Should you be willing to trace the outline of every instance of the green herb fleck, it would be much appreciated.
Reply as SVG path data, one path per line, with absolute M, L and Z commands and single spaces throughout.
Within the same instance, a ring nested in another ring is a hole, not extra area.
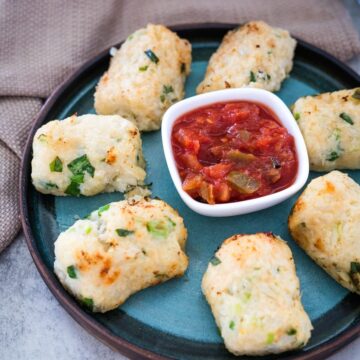
M 298 331 L 294 328 L 290 328 L 287 332 L 287 335 L 292 336 L 296 334 L 297 332 Z
M 148 69 L 148 65 L 143 66 L 139 67 L 139 71 L 144 72 Z
M 300 113 L 296 112 L 295 114 L 294 112 L 294 117 L 297 122 L 300 118 Z
M 333 133 L 335 137 L 335 140 L 338 141 L 340 140 L 340 133 L 341 133 L 340 129 L 336 128 Z
M 352 96 L 354 99 L 360 100 L 360 88 L 356 89 Z
M 93 299 L 89 298 L 82 298 L 80 301 L 83 307 L 87 309 L 88 311 L 92 311 L 93 310 L 94 302 L 93 304 Z
M 256 77 L 253 71 L 250 71 L 250 82 L 256 82 Z
M 274 333 L 268 333 L 266 341 L 267 344 L 271 344 L 273 343 L 275 338 Z
M 38 140 L 41 142 L 46 142 L 46 140 L 47 136 L 45 134 L 41 134 L 38 136 Z
M 211 259 L 210 262 L 213 266 L 216 266 L 220 264 L 221 262 L 221 261 L 218 257 L 214 255 Z
M 249 301 L 250 300 L 252 295 L 251 294 L 250 292 L 245 292 L 244 295 L 244 299 L 245 301 Z
M 98 216 L 100 217 L 102 213 L 106 211 L 110 208 L 110 204 L 107 204 L 103 206 L 98 209 Z
M 352 119 L 347 113 L 343 112 L 339 115 L 339 116 L 346 122 L 350 124 L 350 125 L 354 125 L 354 123 Z
M 72 180 L 75 178 L 75 180 L 76 180 L 77 176 L 76 177 L 72 177 L 70 180 L 71 181 L 67 188 L 66 187 L 65 193 L 69 195 L 76 196 L 80 195 L 80 184 L 79 182 Z
M 61 160 L 57 155 L 54 160 L 49 164 L 50 170 L 52 172 L 62 172 L 63 169 L 63 165 Z
M 46 189 L 50 189 L 54 188 L 58 189 L 58 186 L 55 184 L 50 182 L 46 182 L 48 183 L 45 183 L 45 187 Z
M 160 96 L 160 100 L 163 104 L 165 100 L 165 95 L 163 94 L 161 95 Z
M 358 262 L 351 262 L 350 267 L 350 272 L 353 273 L 360 273 L 360 263 Z
M 172 86 L 170 85 L 163 85 L 163 92 L 165 95 L 170 93 L 174 91 Z
M 334 151 L 330 152 L 326 158 L 327 161 L 334 161 L 340 157 L 339 153 L 337 151 Z
M 128 36 L 127 40 L 132 40 L 134 36 L 133 34 L 132 34 Z
M 120 228 L 115 230 L 118 235 L 118 236 L 123 237 L 125 237 L 134 233 L 134 231 L 132 231 L 125 229 Z
M 181 63 L 180 69 L 181 73 L 185 73 L 186 69 L 186 67 L 185 63 Z
M 268 55 L 271 55 L 272 53 L 271 49 L 270 51 L 267 52 Z
M 235 326 L 235 323 L 232 319 L 229 324 L 229 328 L 232 330 L 234 330 Z
M 73 279 L 77 278 L 76 271 L 75 272 L 75 268 L 72 264 L 71 266 L 68 266 L 67 269 L 67 273 L 69 277 Z
M 85 233 L 86 235 L 90 234 L 91 230 L 92 232 L 92 227 L 90 226 L 85 229 Z
M 166 238 L 169 234 L 174 229 L 176 224 L 170 219 L 166 217 L 166 220 L 156 220 L 150 221 L 146 224 L 148 232 L 150 232 L 153 236 L 161 238 Z
M 145 51 L 144 52 L 149 59 L 156 64 L 159 62 L 159 59 L 154 52 L 150 49 L 149 49 Z
M 94 177 L 95 168 L 92 166 L 86 154 L 85 154 L 70 162 L 68 165 L 69 170 L 75 175 L 83 175 L 85 171 L 86 172 L 92 177 Z

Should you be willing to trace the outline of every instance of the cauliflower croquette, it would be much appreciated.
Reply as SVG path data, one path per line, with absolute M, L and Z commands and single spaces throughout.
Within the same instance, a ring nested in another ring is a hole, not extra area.
M 335 169 L 360 169 L 360 88 L 349 90 L 342 90 L 330 93 L 326 93 L 315 96 L 308 96 L 298 99 L 295 103 L 292 110 L 294 116 L 297 121 L 305 140 L 309 156 L 310 164 L 310 169 L 317 171 L 329 171 Z
M 143 184 L 146 175 L 145 164 L 142 153 L 142 145 L 139 130 L 129 121 L 117 115 L 113 116 L 86 115 L 80 116 L 74 115 L 62 121 L 56 120 L 49 122 L 38 129 L 33 139 L 32 181 L 36 189 L 45 194 L 78 196 L 79 195 L 91 196 L 102 192 L 125 191 L 130 187 Z
M 187 232 L 182 219 L 176 211 L 163 201 L 152 199 L 145 199 L 137 200 L 133 199 L 108 204 L 91 213 L 87 218 L 77 221 L 67 230 L 61 233 L 55 243 L 55 261 L 54 266 L 55 272 L 63 286 L 78 299 L 81 303 L 94 312 L 105 312 L 113 309 L 124 303 L 129 296 L 140 290 L 163 282 L 174 277 L 182 276 L 186 270 L 189 261 L 184 251 L 187 236 Z
M 291 70 L 293 65 L 293 59 L 296 42 L 289 34 L 288 31 L 278 28 L 274 28 L 261 21 L 253 21 L 227 33 L 217 51 L 211 56 L 204 79 L 197 88 L 197 93 L 203 93 L 222 89 L 248 87 L 265 89 L 271 91 L 275 91 L 279 90 L 282 82 L 287 76 Z
M 103 115 L 118 114 L 132 121 L 142 131 L 152 131 L 160 128 L 163 113 L 174 103 L 184 98 L 184 85 L 186 77 L 190 72 L 191 60 L 191 45 L 187 40 L 181 39 L 173 32 L 161 25 L 155 25 L 149 24 L 146 28 L 140 29 L 129 36 L 111 60 L 109 69 L 102 77 L 96 89 L 95 98 L 95 108 L 97 113 Z
M 339 283 L 350 291 L 360 294 L 360 186 L 345 174 L 338 171 L 334 171 L 324 176 L 318 177 L 311 182 L 296 202 L 290 215 L 288 223 L 290 232 L 295 241 L 299 244 L 311 258 Z
M 224 241 L 222 245 L 210 262 L 203 278 L 202 285 L 203 292 L 210 306 L 227 349 L 235 355 L 262 355 L 287 351 L 304 346 L 310 338 L 312 327 L 310 320 L 301 303 L 299 284 L 291 251 L 284 241 L 270 233 L 260 233 L 251 235 L 236 235 Z

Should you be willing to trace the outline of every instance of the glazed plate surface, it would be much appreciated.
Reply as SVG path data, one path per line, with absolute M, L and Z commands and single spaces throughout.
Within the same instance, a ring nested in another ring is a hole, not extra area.
M 63 119 L 75 113 L 80 114 L 94 113 L 93 98 L 95 87 L 102 73 L 107 69 L 110 57 L 107 50 L 86 64 L 56 91 L 45 104 L 30 135 L 23 161 L 20 192 L 23 224 L 29 248 L 36 264 L 47 285 L 67 311 L 83 326 L 93 334 L 116 349 L 133 358 L 218 359 L 236 358 L 226 351 L 209 308 L 201 292 L 201 279 L 210 258 L 224 239 L 238 233 L 273 232 L 287 241 L 293 252 L 301 287 L 303 304 L 313 323 L 314 329 L 310 343 L 302 350 L 275 356 L 261 357 L 265 359 L 310 359 L 321 358 L 349 342 L 360 333 L 360 304 L 359 297 L 350 293 L 335 282 L 297 246 L 288 233 L 287 220 L 290 210 L 300 192 L 288 200 L 274 207 L 248 215 L 225 218 L 212 218 L 199 215 L 187 208 L 180 198 L 171 180 L 163 154 L 160 131 L 142 134 L 144 154 L 147 161 L 147 183 L 152 183 L 153 196 L 159 197 L 178 210 L 183 217 L 189 233 L 187 248 L 190 264 L 184 277 L 142 291 L 133 296 L 121 307 L 105 314 L 90 314 L 83 310 L 63 289 L 53 273 L 54 243 L 60 232 L 65 230 L 77 220 L 103 204 L 124 199 L 121 193 L 104 194 L 89 198 L 57 197 L 43 195 L 35 191 L 30 180 L 31 140 L 36 129 L 52 119 Z M 359 77 L 345 66 L 321 51 L 303 42 L 299 42 L 296 52 L 294 67 L 289 78 L 284 81 L 278 95 L 289 106 L 300 96 L 360 86 Z M 203 78 L 209 57 L 216 49 L 226 31 L 233 26 L 215 24 L 176 28 L 180 36 L 189 39 L 193 47 L 193 60 L 191 74 L 186 83 L 186 97 L 194 95 L 196 86 Z M 360 171 L 348 171 L 349 175 L 360 184 Z M 322 174 L 311 172 L 309 180 Z

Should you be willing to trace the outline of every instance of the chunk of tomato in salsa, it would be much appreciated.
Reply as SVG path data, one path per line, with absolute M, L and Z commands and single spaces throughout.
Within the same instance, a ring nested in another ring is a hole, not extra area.
M 298 165 L 294 139 L 267 108 L 260 104 L 243 101 L 235 101 L 227 103 L 217 103 L 194 110 L 182 116 L 175 121 L 172 131 L 171 141 L 176 164 L 183 183 L 183 189 L 195 199 L 211 204 L 231 202 L 255 198 L 274 193 L 289 187 L 294 181 L 296 176 Z

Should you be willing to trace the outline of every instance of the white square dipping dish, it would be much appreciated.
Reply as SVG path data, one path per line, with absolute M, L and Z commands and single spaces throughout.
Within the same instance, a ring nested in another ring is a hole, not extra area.
M 275 205 L 285 200 L 294 194 L 304 186 L 309 174 L 309 163 L 307 151 L 303 137 L 297 124 L 289 109 L 281 99 L 269 91 L 253 88 L 240 88 L 215 91 L 187 98 L 173 105 L 165 112 L 162 122 L 162 140 L 164 152 L 167 164 L 171 177 L 178 192 L 183 201 L 194 211 L 200 214 L 213 217 L 224 217 L 245 214 L 261 210 Z M 294 138 L 298 164 L 297 174 L 294 182 L 288 187 L 278 192 L 253 199 L 212 205 L 200 202 L 194 199 L 183 190 L 180 176 L 178 172 L 172 150 L 171 137 L 173 125 L 176 120 L 183 115 L 189 112 L 211 104 L 232 101 L 247 101 L 256 103 L 263 105 L 271 111 L 280 122 Z

